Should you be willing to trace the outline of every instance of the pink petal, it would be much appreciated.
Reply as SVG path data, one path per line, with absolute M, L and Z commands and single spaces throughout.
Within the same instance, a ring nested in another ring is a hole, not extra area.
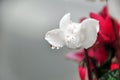
M 77 52 L 69 53 L 65 55 L 65 58 L 78 62 L 81 62 L 84 58 L 84 50 L 82 48 L 81 50 Z

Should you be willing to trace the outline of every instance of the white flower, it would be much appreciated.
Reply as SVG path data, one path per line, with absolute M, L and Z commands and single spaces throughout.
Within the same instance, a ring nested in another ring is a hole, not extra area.
M 70 13 L 66 13 L 68 14 L 64 15 L 62 19 L 60 20 L 59 27 L 58 29 L 54 29 L 50 31 L 47 32 L 45 36 L 45 39 L 52 45 L 52 49 L 56 48 L 59 49 L 59 48 L 64 46 L 65 45 L 70 48 L 86 48 L 86 49 L 90 47 L 95 43 L 97 36 L 97 34 L 99 30 L 99 22 L 97 20 L 89 18 L 84 20 L 82 23 L 76 23 L 71 21 L 70 17 Z
M 119 24 L 120 22 L 120 0 L 108 0 L 108 10 L 111 16 L 117 20 L 118 20 Z

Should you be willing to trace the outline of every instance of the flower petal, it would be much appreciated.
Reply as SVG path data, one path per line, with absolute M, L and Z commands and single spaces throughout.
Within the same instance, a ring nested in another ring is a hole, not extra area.
M 85 37 L 85 41 L 84 39 L 82 47 L 86 48 L 86 49 L 90 47 L 95 43 L 97 38 L 97 34 L 99 31 L 99 22 L 97 20 L 89 18 L 89 19 L 84 20 L 81 24 L 81 30 Z
M 119 64 L 115 63 L 112 63 L 110 67 L 110 70 L 114 70 L 119 68 Z
M 107 15 L 109 15 L 107 6 L 102 7 L 104 8 L 99 12 L 99 16 L 100 15 L 104 18 L 106 18 Z
M 75 61 L 79 63 L 84 59 L 84 49 L 80 49 L 80 51 L 71 53 L 66 54 L 65 57 L 65 58 Z
M 84 35 L 82 35 L 82 32 L 80 35 L 80 23 L 72 23 L 69 25 L 68 26 L 65 32 L 65 42 L 67 47 L 70 48 L 77 49 L 75 48 L 80 48 L 82 40 L 84 39 Z
M 86 66 L 83 67 L 81 66 L 78 67 L 79 75 L 81 80 L 89 80 L 88 77 L 88 71 Z
M 64 29 L 65 31 L 67 26 L 68 28 L 68 26 L 71 22 L 71 21 L 70 17 L 71 19 L 70 15 L 72 14 L 68 13 L 67 14 L 66 13 L 60 21 L 59 25 L 60 29 L 64 31 Z
M 105 48 L 103 47 L 105 46 L 98 45 L 100 46 L 90 48 L 88 49 L 88 53 L 89 57 L 94 58 L 96 60 L 97 60 L 98 65 L 99 64 L 102 64 L 108 60 L 109 56 L 109 55 Z
M 59 48 L 64 46 L 64 35 L 63 31 L 62 31 L 59 29 L 54 29 L 52 30 L 47 32 L 45 36 L 45 40 L 46 40 L 54 47 Z
M 88 15 L 90 15 L 90 17 L 95 19 L 99 21 L 100 25 L 100 26 L 104 26 L 105 25 L 104 18 L 100 15 L 92 12 Z

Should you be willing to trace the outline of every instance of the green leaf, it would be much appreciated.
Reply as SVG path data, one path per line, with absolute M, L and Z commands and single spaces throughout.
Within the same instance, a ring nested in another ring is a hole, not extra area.
M 97 80 L 120 80 L 119 77 L 120 79 L 119 73 L 119 69 L 115 69 L 117 70 L 110 71 L 106 73 L 100 78 Z

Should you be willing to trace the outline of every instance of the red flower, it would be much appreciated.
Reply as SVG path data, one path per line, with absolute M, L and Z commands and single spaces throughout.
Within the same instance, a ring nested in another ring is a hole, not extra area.
M 94 47 L 89 49 L 88 51 L 88 55 L 96 60 L 98 64 L 101 64 L 105 62 L 108 58 L 108 53 L 103 46 L 97 46 L 99 47 Z
M 94 13 L 91 12 L 90 15 L 90 17 L 95 19 L 99 20 L 100 28 L 98 39 L 100 41 L 106 42 L 109 43 L 113 42 L 115 39 L 115 35 L 112 22 L 110 15 L 107 13 L 107 7 L 105 6 L 102 11 L 98 14 Z
M 87 67 L 84 67 L 80 66 L 78 67 L 79 75 L 81 80 L 88 80 L 88 74 Z
M 114 70 L 119 68 L 119 64 L 115 63 L 112 63 L 110 67 L 110 70 Z

